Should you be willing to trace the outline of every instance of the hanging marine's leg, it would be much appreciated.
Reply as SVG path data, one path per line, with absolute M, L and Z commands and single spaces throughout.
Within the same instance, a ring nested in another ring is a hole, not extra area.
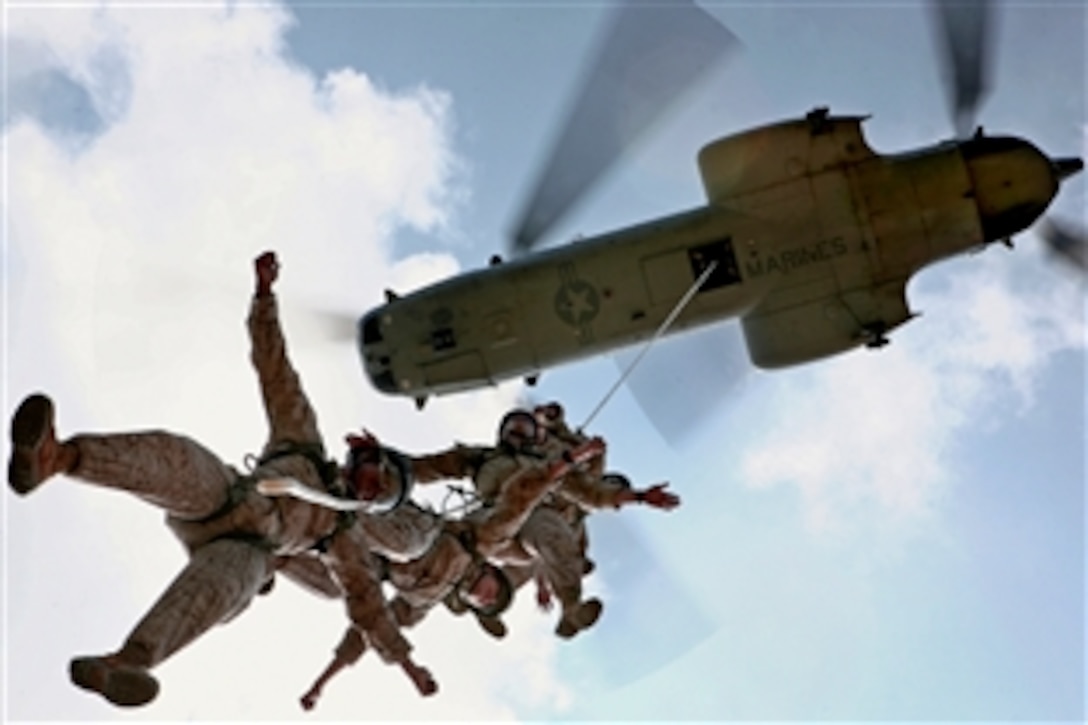
M 72 446 L 58 442 L 55 433 L 55 412 L 53 402 L 46 395 L 35 393 L 24 399 L 13 416 L 9 432 L 11 444 L 11 455 L 8 468 L 8 482 L 13 491 L 24 496 L 54 475 L 67 473 L 76 463 L 77 453 Z
M 603 608 L 602 604 L 596 597 L 582 602 L 582 579 L 585 563 L 576 534 L 557 511 L 547 508 L 540 508 L 533 512 L 523 528 L 520 537 L 528 549 L 534 553 L 539 573 L 544 577 L 561 606 L 561 617 L 555 633 L 562 638 L 569 638 L 596 622 Z
M 127 491 L 181 519 L 196 520 L 212 514 L 227 502 L 230 485 L 236 480 L 236 473 L 215 455 L 200 444 L 187 437 L 162 431 L 98 435 L 76 435 L 67 442 L 78 450 L 78 462 L 68 475 L 92 484 Z
M 70 677 L 73 683 L 84 689 L 102 694 L 109 702 L 122 707 L 138 707 L 151 702 L 159 693 L 159 682 L 148 672 L 147 667 L 128 665 L 119 654 L 97 657 L 84 657 L 73 659 L 70 664 Z
M 273 570 L 275 557 L 253 543 L 231 539 L 220 539 L 195 549 L 187 565 L 134 629 L 120 650 L 112 655 L 76 658 L 71 661 L 70 670 L 72 681 L 79 687 L 100 693 L 112 703 L 123 706 L 139 706 L 151 701 L 158 693 L 158 684 L 150 670 L 199 637 L 216 624 L 232 618 L 246 607 Z
M 25 399 L 13 415 L 11 430 L 12 451 L 8 469 L 9 483 L 18 494 L 26 494 L 54 475 L 63 474 L 91 484 L 130 492 L 180 518 L 198 519 L 213 513 L 227 501 L 229 487 L 235 480 L 235 472 L 207 449 L 185 436 L 159 431 L 99 435 L 95 434 L 76 435 L 64 441 L 58 441 L 55 432 L 55 406 L 47 396 L 36 394 Z

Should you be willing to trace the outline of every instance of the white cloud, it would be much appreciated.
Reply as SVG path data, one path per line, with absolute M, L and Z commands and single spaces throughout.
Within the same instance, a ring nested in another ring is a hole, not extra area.
M 458 269 L 452 257 L 439 254 L 392 260 L 392 237 L 398 229 L 440 230 L 457 210 L 462 163 L 451 148 L 451 100 L 443 91 L 422 87 L 403 92 L 382 91 L 361 71 L 345 68 L 320 79 L 283 57 L 284 34 L 292 18 L 278 6 L 233 3 L 181 7 L 9 8 L 9 35 L 31 49 L 26 70 L 51 63 L 87 88 L 107 125 L 76 153 L 69 140 L 25 117 L 6 127 L 9 241 L 4 269 L 6 412 L 29 390 L 46 389 L 58 399 L 58 432 L 162 427 L 190 434 L 235 463 L 262 444 L 266 428 L 247 354 L 244 320 L 252 283 L 251 259 L 263 249 L 278 249 L 283 265 L 279 293 L 289 345 L 331 447 L 344 431 L 364 425 L 402 447 L 428 451 L 462 437 L 490 439 L 491 425 L 517 394 L 512 387 L 430 404 L 425 427 L 410 402 L 379 396 L 367 387 L 354 345 L 321 341 L 307 310 L 360 313 L 379 301 L 389 283 L 406 289 Z M 5 591 L 7 714 L 16 718 L 80 719 L 118 717 L 117 711 L 69 685 L 65 671 L 68 657 L 114 648 L 182 564 L 182 553 L 156 512 L 127 498 L 57 480 L 25 501 L 8 498 L 4 528 L 9 590 Z M 301 715 L 296 699 L 324 663 L 346 622 L 340 609 L 279 591 L 162 667 L 163 699 L 136 717 L 282 719 Z M 420 701 L 402 674 L 373 660 L 362 663 L 339 682 L 342 700 L 330 693 L 324 717 L 506 718 L 514 715 L 508 695 L 479 688 L 475 673 L 522 673 L 542 694 L 561 692 L 548 660 L 524 653 L 548 651 L 547 639 L 530 625 L 497 650 L 473 627 L 441 618 L 418 631 L 420 660 L 432 666 L 444 689 L 436 701 Z
M 1081 293 L 1077 280 L 1037 266 L 1037 244 L 1024 244 L 1013 257 L 1002 257 L 999 250 L 947 264 L 959 266 L 950 273 L 930 272 L 911 289 L 912 306 L 925 314 L 892 336 L 892 345 L 878 352 L 853 352 L 833 361 L 778 374 L 765 383 L 774 400 L 759 430 L 759 438 L 743 457 L 742 478 L 753 489 L 792 485 L 801 493 L 807 525 L 819 532 L 854 530 L 863 522 L 915 524 L 926 518 L 954 480 L 963 432 L 968 427 L 991 428 L 999 416 L 1022 414 L 1033 405 L 1037 380 L 1056 353 L 1085 348 Z

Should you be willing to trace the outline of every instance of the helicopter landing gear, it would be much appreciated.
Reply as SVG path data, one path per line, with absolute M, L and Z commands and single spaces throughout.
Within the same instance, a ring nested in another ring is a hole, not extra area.
M 890 341 L 887 335 L 887 326 L 882 322 L 874 322 L 863 326 L 861 332 L 861 337 L 864 341 L 865 348 L 873 349 L 878 349 L 887 345 Z

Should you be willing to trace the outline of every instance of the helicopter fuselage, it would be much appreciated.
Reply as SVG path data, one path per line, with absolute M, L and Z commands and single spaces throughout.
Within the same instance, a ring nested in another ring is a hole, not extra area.
M 784 367 L 818 359 L 861 346 L 880 347 L 888 332 L 912 318 L 905 286 L 914 273 L 931 263 L 1009 236 L 1029 226 L 1047 207 L 1059 186 L 1051 160 L 1029 143 L 1015 138 L 978 136 L 965 142 L 949 141 L 906 154 L 887 156 L 874 153 L 861 134 L 861 117 L 832 117 L 820 108 L 804 118 L 763 127 L 715 141 L 702 149 L 698 161 L 709 203 L 698 208 L 464 273 L 389 301 L 359 320 L 359 346 L 367 375 L 378 390 L 417 399 L 481 387 L 635 344 L 652 336 L 713 261 L 714 268 L 667 331 L 675 332 L 739 316 L 752 362 L 762 368 Z

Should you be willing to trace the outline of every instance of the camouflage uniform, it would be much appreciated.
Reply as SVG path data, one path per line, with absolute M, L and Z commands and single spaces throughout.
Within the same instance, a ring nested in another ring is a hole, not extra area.
M 562 606 L 562 616 L 558 632 L 563 636 L 571 636 L 586 625 L 580 624 L 596 617 L 587 613 L 582 597 L 582 579 L 587 567 L 577 532 L 558 507 L 538 504 L 529 514 L 515 539 L 487 554 L 495 563 L 530 568 L 543 577 Z M 420 484 L 454 478 L 471 478 L 482 504 L 481 512 L 502 504 L 498 496 L 504 481 L 515 472 L 545 458 L 545 455 L 511 451 L 503 447 L 475 447 L 460 445 L 441 453 L 415 458 L 413 467 L 416 482 Z M 592 605 L 599 613 L 600 603 L 595 600 Z M 570 450 L 566 445 L 560 450 Z
M 618 509 L 625 501 L 621 497 L 627 489 L 612 480 L 604 478 L 605 460 L 603 454 L 585 466 L 573 468 L 563 479 L 560 485 L 545 501 L 543 505 L 555 509 L 574 531 L 587 572 L 593 566 L 588 557 L 588 536 L 584 520 L 590 512 L 607 508 Z M 571 430 L 560 416 L 542 423 L 548 433 L 540 447 L 547 455 L 559 455 L 565 450 L 586 440 L 586 435 Z
M 380 514 L 358 513 L 356 525 L 365 533 L 369 552 L 379 558 L 375 560 L 381 578 L 385 577 L 390 562 L 403 562 L 421 557 L 433 546 L 443 529 L 442 519 L 436 514 L 422 508 L 410 500 L 391 511 Z M 276 564 L 277 572 L 312 593 L 328 598 L 339 598 L 344 594 L 316 552 L 308 554 L 278 557 Z
M 443 601 L 483 558 L 496 559 L 511 557 L 526 559 L 531 557 L 517 542 L 518 533 L 538 503 L 557 482 L 548 463 L 542 459 L 524 458 L 517 461 L 517 467 L 503 469 L 508 476 L 494 488 L 496 498 L 493 506 L 481 508 L 459 521 L 445 521 L 428 549 L 417 558 L 389 560 L 385 562 L 385 577 L 398 593 L 390 605 L 400 626 L 413 627 L 438 603 Z M 349 628 L 334 653 L 334 659 L 302 699 L 303 708 L 309 709 L 314 706 L 325 684 L 340 670 L 357 662 L 367 651 L 367 643 L 356 628 Z M 448 465 L 452 458 L 440 460 L 417 459 L 412 469 L 416 477 L 422 475 L 431 479 L 440 473 L 431 465 Z M 389 515 L 395 517 L 401 510 L 397 509 Z
M 189 562 L 134 629 L 118 653 L 103 658 L 82 658 L 72 661 L 72 676 L 77 685 L 98 691 L 119 705 L 142 705 L 156 695 L 158 686 L 147 672 L 217 624 L 228 620 L 244 609 L 259 590 L 268 585 L 278 563 L 318 548 L 320 559 L 335 576 L 354 627 L 387 662 L 405 664 L 411 649 L 387 608 L 364 528 L 343 514 L 289 497 L 267 498 L 253 490 L 258 479 L 289 477 L 321 491 L 339 488 L 335 464 L 327 462 L 315 415 L 286 353 L 274 295 L 255 295 L 248 318 L 252 364 L 256 367 L 270 432 L 258 463 L 249 474 L 243 474 L 190 438 L 161 431 L 104 435 L 77 435 L 58 445 L 75 454 L 76 464 L 62 473 L 92 484 L 127 491 L 167 511 L 167 523 L 191 553 Z M 116 671 L 139 674 L 136 689 L 107 680 Z

